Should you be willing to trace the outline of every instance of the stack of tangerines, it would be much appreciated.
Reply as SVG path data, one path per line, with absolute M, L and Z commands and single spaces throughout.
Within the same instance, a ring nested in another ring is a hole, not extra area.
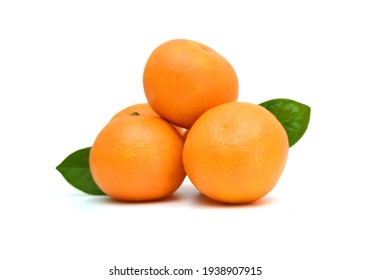
M 287 135 L 283 127 L 273 114 L 261 106 L 243 102 L 237 102 L 238 92 L 238 79 L 233 67 L 225 58 L 212 49 L 200 43 L 189 40 L 180 39 L 168 41 L 157 47 L 150 56 L 145 66 L 143 77 L 143 85 L 148 104 L 139 104 L 131 106 L 117 113 L 98 135 L 91 149 L 89 159 L 90 170 L 95 182 L 104 193 L 119 201 L 147 201 L 160 199 L 170 195 L 181 185 L 186 175 L 198 190 L 208 197 L 221 202 L 237 204 L 255 201 L 270 192 L 276 184 L 285 166 L 289 148 Z

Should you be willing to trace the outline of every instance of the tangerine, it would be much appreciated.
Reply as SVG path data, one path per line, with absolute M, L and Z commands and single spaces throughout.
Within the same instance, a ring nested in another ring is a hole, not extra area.
M 128 117 L 122 117 L 111 120 L 98 135 L 90 151 L 89 163 L 92 175 L 95 182 L 102 191 L 116 200 L 125 201 L 146 201 L 160 199 L 170 195 L 179 187 L 185 177 L 185 173 L 182 161 L 182 152 L 184 141 L 174 127 L 164 120 L 158 117 L 148 116 L 135 115 Z
M 253 202 L 269 193 L 277 183 L 284 168 L 287 158 L 289 145 L 286 131 L 276 117 L 263 107 L 253 104 L 241 102 L 233 102 L 220 105 L 204 113 L 195 123 L 190 130 L 186 139 L 183 152 L 183 161 L 186 172 L 191 181 L 199 191 L 210 198 L 220 202 L 236 204 Z
M 143 75 L 143 84 L 145 93 L 149 104 L 161 117 L 178 126 L 186 128 L 190 128 L 195 121 L 206 111 L 218 105 L 232 101 L 236 101 L 238 96 L 238 81 L 237 76 L 232 66 L 225 58 L 215 51 L 207 46 L 195 41 L 183 39 L 176 39 L 164 43 L 157 47 L 152 53 L 146 63 Z

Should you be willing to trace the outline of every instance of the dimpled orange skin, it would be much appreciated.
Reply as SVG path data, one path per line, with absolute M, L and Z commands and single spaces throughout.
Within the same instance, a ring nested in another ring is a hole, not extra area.
M 190 130 L 186 139 L 183 152 L 183 161 L 187 175 L 200 192 L 212 199 L 221 202 L 235 204 L 249 203 L 261 198 L 270 192 L 278 181 L 284 169 L 289 149 L 287 135 L 284 129 L 277 119 L 266 109 L 258 105 L 240 102 L 231 102 L 214 108 L 208 111 L 199 118 Z
M 180 186 L 185 177 L 185 173 L 182 161 L 182 152 L 184 141 L 174 127 L 159 117 L 136 116 L 118 118 L 110 121 L 98 135 L 91 149 L 89 161 L 92 175 L 94 180 L 102 191 L 116 200 L 123 201 L 147 201 L 160 199 L 170 195 Z
M 159 115 L 146 103 L 142 103 L 138 104 L 132 105 L 120 111 L 113 116 L 111 120 L 122 117 L 130 117 L 136 114 L 143 116 L 154 116 L 159 117 Z M 173 125 L 178 132 L 181 136 L 185 137 L 186 130 L 180 127 Z
M 149 58 L 145 66 L 143 77 L 143 84 L 145 93 L 149 104 L 161 117 L 178 126 L 186 128 L 190 128 L 198 118 L 203 113 L 209 109 L 221 104 L 237 100 L 238 94 L 238 81 L 236 73 L 230 63 L 223 57 L 212 49 L 200 43 L 194 41 L 182 39 L 177 39 L 166 42 L 155 49 Z

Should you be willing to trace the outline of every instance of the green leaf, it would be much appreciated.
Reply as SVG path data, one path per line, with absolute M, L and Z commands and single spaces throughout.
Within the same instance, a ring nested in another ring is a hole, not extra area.
M 288 99 L 279 98 L 267 101 L 259 104 L 271 112 L 278 119 L 285 129 L 287 133 L 290 147 L 299 141 L 306 131 L 309 123 L 311 110 L 310 107 L 304 104 Z
M 99 188 L 94 181 L 91 174 L 89 166 L 89 159 L 90 147 L 81 149 L 71 154 L 56 167 L 56 168 L 71 185 L 77 189 L 88 194 L 95 195 L 105 195 Z

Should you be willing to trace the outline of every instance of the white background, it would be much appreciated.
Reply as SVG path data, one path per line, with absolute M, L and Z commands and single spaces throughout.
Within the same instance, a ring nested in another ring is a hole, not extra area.
M 369 1 L 191 1 L 0 1 L 0 89 L 1 151 L 0 236 L 0 279 L 125 279 L 108 275 L 108 270 L 114 266 L 189 268 L 202 270 L 203 266 L 261 266 L 264 274 L 251 279 L 371 279 L 369 267 L 371 257 L 370 202 L 370 107 L 368 102 L 371 91 L 371 9 Z M 286 169 L 275 189 L 265 198 L 252 205 L 227 206 L 214 203 L 201 196 L 187 180 L 171 198 L 165 201 L 142 204 L 115 203 L 106 198 L 85 195 L 72 188 L 54 168 L 71 152 L 91 145 L 99 131 L 116 112 L 132 104 L 146 102 L 142 87 L 142 74 L 145 63 L 152 50 L 160 44 L 174 38 L 186 38 L 199 41 L 215 49 L 229 60 L 238 74 L 240 85 L 239 100 L 257 103 L 280 97 L 290 98 L 312 106 L 311 122 L 305 136 L 290 151 Z M 172 279 L 214 279 L 210 276 L 172 277 Z M 127 279 L 160 279 L 156 277 L 133 276 Z M 247 279 L 240 276 L 219 278 L 215 279 Z

